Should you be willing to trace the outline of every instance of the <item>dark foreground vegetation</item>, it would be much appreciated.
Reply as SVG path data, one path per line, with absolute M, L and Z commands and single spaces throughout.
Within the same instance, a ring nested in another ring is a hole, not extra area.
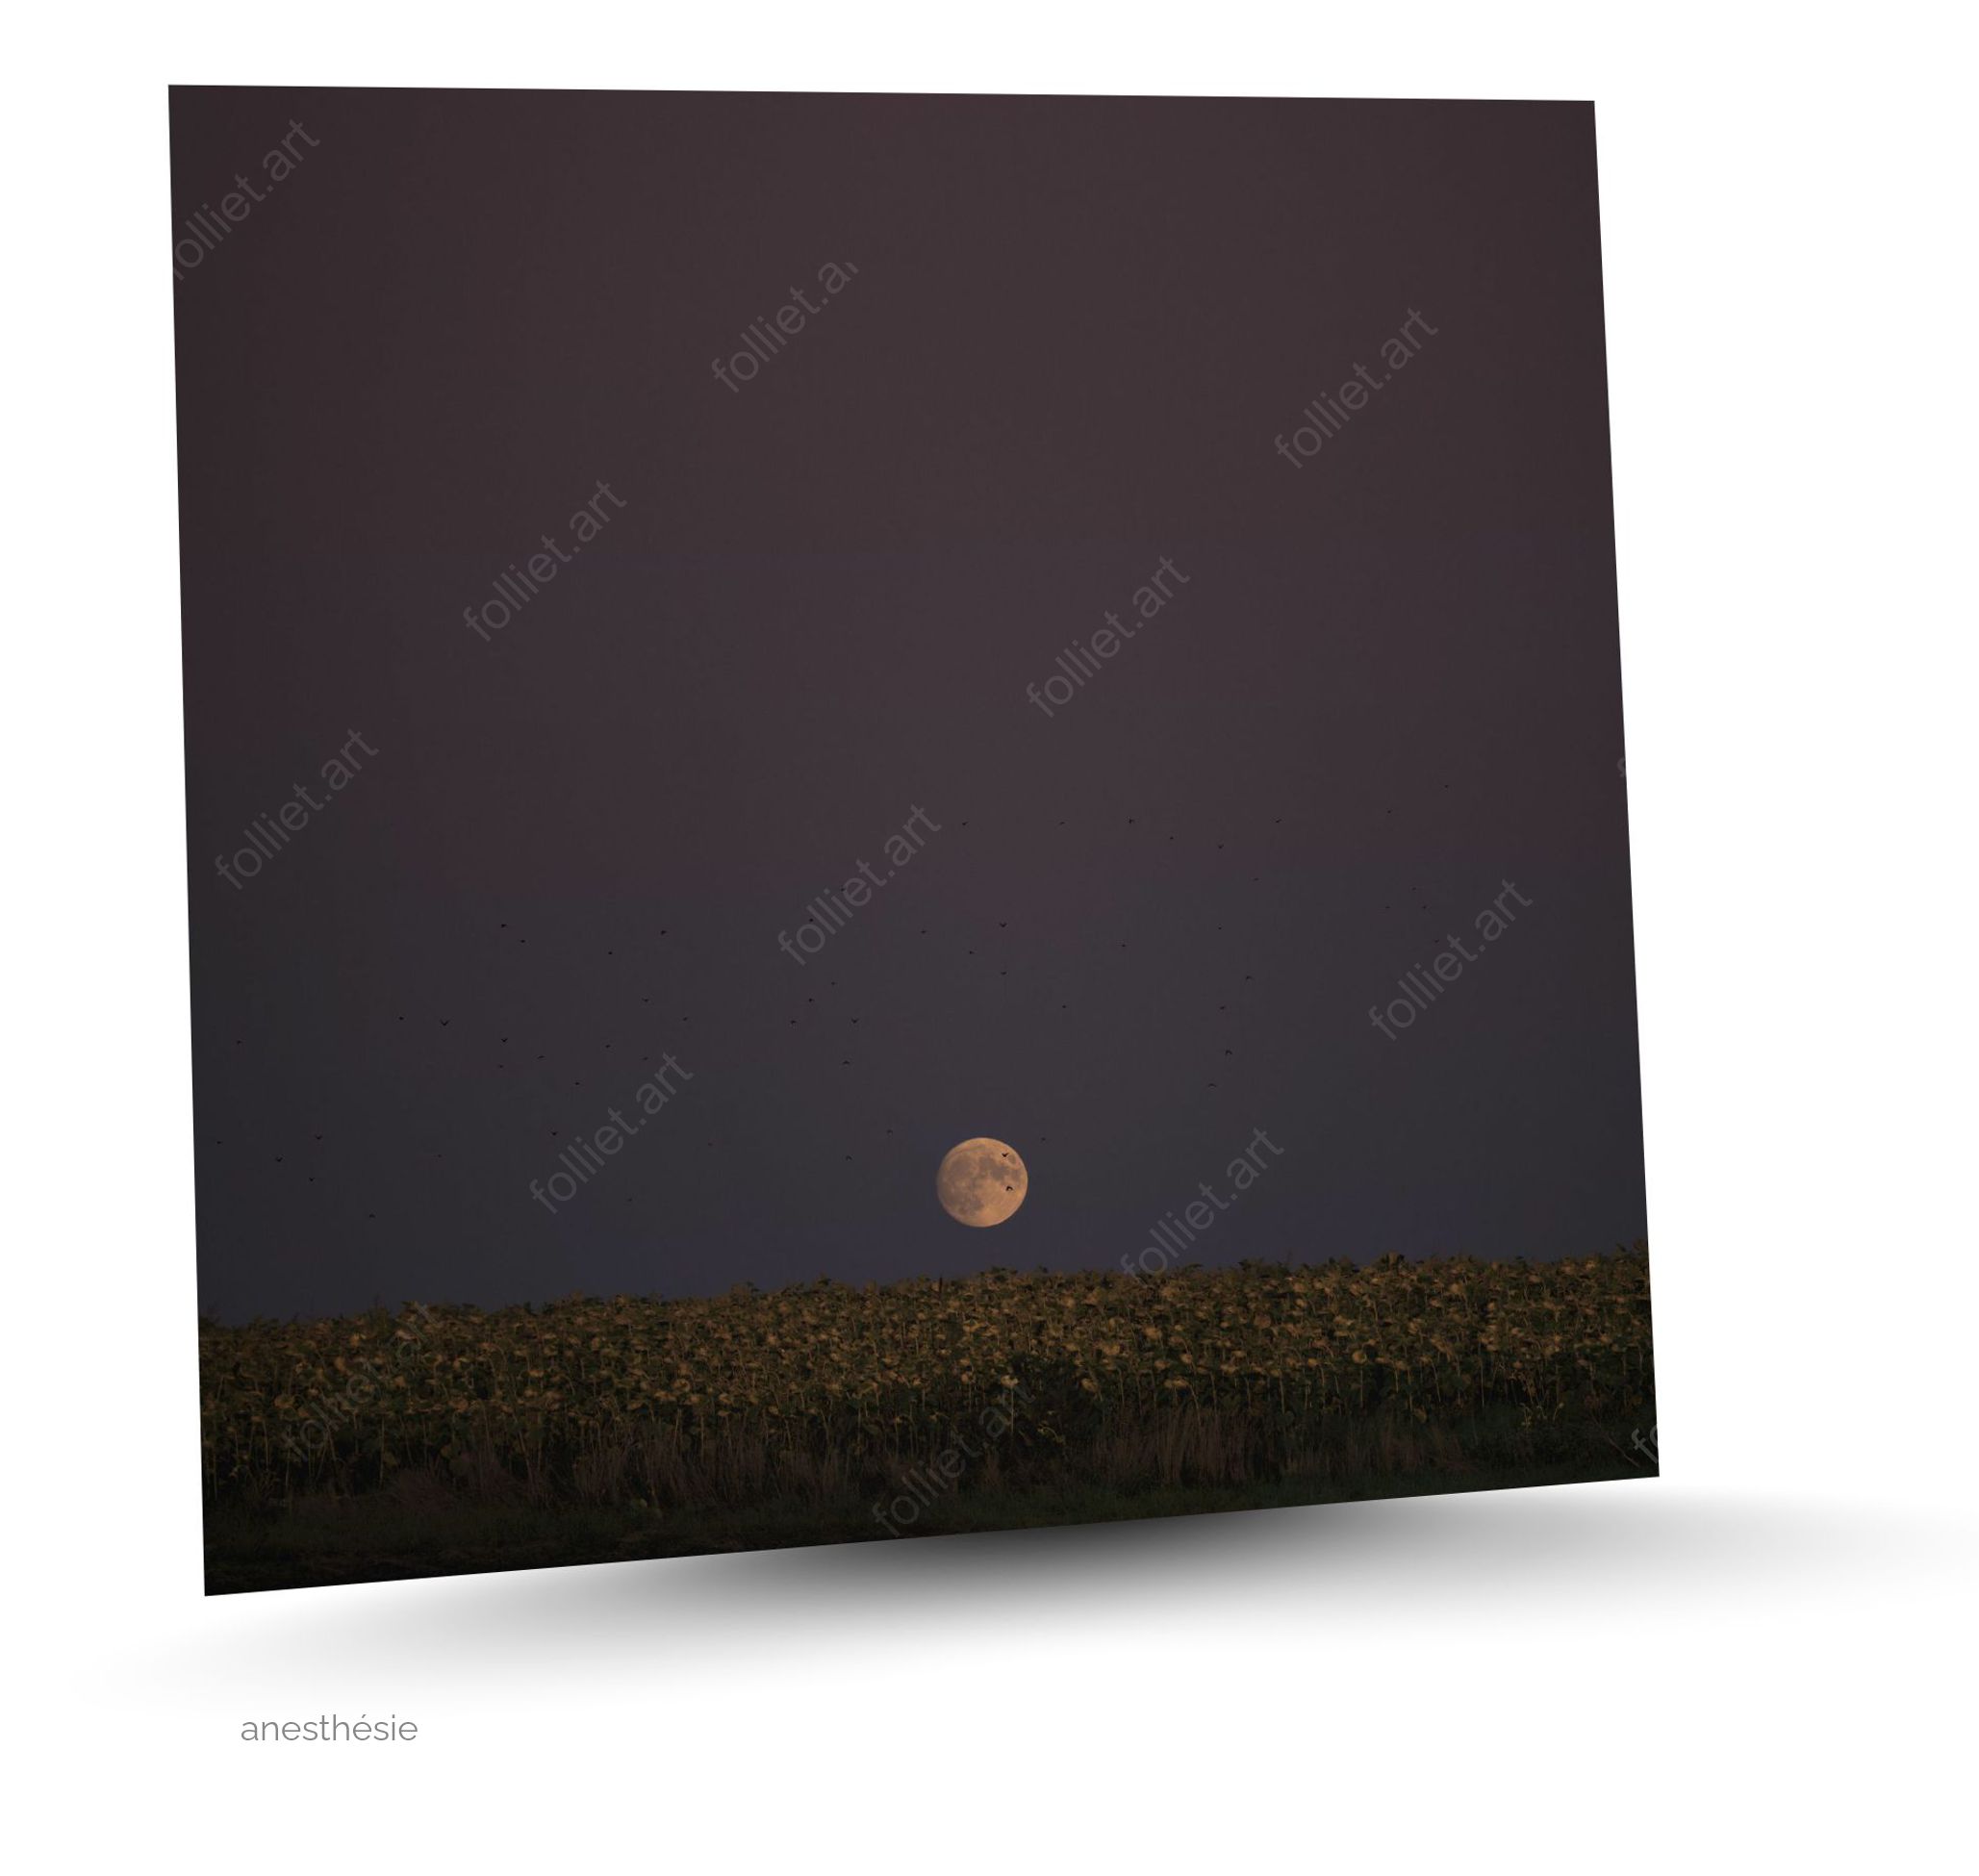
M 1656 1470 L 1647 1252 L 1637 1250 L 1541 1265 L 1448 1260 L 1177 1270 L 1157 1276 L 1008 1274 L 860 1289 L 830 1283 L 691 1301 L 581 1299 L 498 1311 L 419 1306 L 338 1320 L 201 1328 L 209 1589 L 226 1591 L 1618 1477 Z

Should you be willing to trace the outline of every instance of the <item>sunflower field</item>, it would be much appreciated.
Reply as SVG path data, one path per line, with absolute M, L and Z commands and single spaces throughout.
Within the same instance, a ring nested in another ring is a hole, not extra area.
M 340 1319 L 201 1327 L 202 1450 L 206 1491 L 215 1505 L 278 1508 L 302 1497 L 409 1493 L 526 1503 L 672 1507 L 848 1498 L 917 1473 L 971 1489 L 1084 1479 L 1128 1487 L 1460 1465 L 1485 1448 L 1505 1461 L 1554 1458 L 1654 1422 L 1648 1258 L 1642 1248 L 1557 1262 L 1443 1260 L 1184 1267 L 1158 1275 L 1004 1272 L 857 1288 L 831 1281 L 694 1300 L 586 1297 L 499 1309 L 419 1305 Z

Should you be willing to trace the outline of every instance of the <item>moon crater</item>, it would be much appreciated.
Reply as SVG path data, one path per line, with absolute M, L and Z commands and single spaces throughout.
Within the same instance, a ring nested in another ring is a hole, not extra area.
M 943 1157 L 936 1180 L 937 1197 L 944 1209 L 958 1222 L 974 1228 L 985 1228 L 1003 1223 L 1021 1206 L 1028 1191 L 1028 1172 L 1022 1159 L 1009 1145 L 989 1137 L 975 1137 L 955 1146 Z

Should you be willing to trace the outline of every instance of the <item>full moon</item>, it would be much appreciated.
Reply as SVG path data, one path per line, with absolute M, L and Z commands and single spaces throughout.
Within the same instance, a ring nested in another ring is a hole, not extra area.
M 1028 1190 L 1028 1172 L 1019 1154 L 1003 1142 L 986 1136 L 966 1140 L 950 1150 L 942 1161 L 936 1179 L 937 1197 L 944 1209 L 958 1222 L 976 1228 L 992 1227 L 1007 1220 L 1022 1204 Z

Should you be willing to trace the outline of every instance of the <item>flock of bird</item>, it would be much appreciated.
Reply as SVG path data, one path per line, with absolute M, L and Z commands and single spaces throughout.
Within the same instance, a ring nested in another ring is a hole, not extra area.
M 451 1039 L 459 1022 L 460 1072 L 473 1072 L 469 1052 L 477 1041 L 485 1051 L 484 1072 L 497 1076 L 539 1075 L 547 1092 L 577 1096 L 589 1088 L 623 1098 L 625 1086 L 576 1074 L 561 1075 L 551 1066 L 553 1054 L 565 1054 L 565 1049 L 534 1047 L 519 1038 L 513 1026 L 479 1025 L 456 1009 L 417 1018 L 406 1012 L 394 1012 L 394 1023 L 416 1030 L 421 1019 Z M 1223 1076 L 1238 1059 L 1239 1023 L 1258 974 L 1254 970 L 1232 969 L 1223 985 L 1223 1000 L 1215 1003 L 1215 1034 L 1209 1046 L 1218 1052 L 1206 1062 L 1203 1086 L 1205 1093 L 1221 1092 Z M 1011 976 L 1009 941 L 1010 920 L 999 919 L 966 934 L 978 941 L 958 946 L 953 966 L 959 979 L 977 974 L 984 984 L 1007 985 Z M 802 1001 L 788 1009 L 782 1027 L 800 1032 L 810 1027 L 841 1025 L 849 1045 L 871 1011 L 828 1007 L 842 988 L 839 977 L 812 978 L 815 989 L 801 991 Z M 657 1071 L 659 1063 L 646 1058 L 658 1052 L 625 1045 L 629 1034 L 651 1027 L 654 994 L 648 991 L 638 994 L 638 1015 L 630 1017 L 623 1033 L 598 1040 L 597 1056 L 618 1052 L 622 1059 L 645 1062 L 645 1069 L 631 1068 L 627 1075 Z M 597 1124 L 597 1116 L 566 1102 L 558 1122 L 543 1119 L 544 1139 L 553 1147 Z M 1041 992 L 1030 1006 L 1042 1016 L 1071 1016 L 1074 1006 L 1061 986 L 1051 988 L 1054 971 L 1040 967 L 1030 974 Z M 526 949 L 528 935 L 512 929 L 509 921 L 496 921 L 492 942 Z M 1408 910 L 1427 915 L 1432 907 L 1416 886 L 1408 887 Z M 835 1057 L 840 1071 L 853 1071 L 864 1065 L 859 1054 L 844 1053 Z M 912 927 L 916 941 L 942 942 L 932 925 L 918 924 Z M 899 1115 L 881 1126 L 876 1139 L 898 1139 L 901 1123 Z M 287 1167 L 295 1155 L 287 1151 L 271 1154 L 274 1165 Z M 1123 938 L 1107 941 L 1110 949 L 1129 951 L 1133 940 Z M 684 1028 L 693 1023 L 693 1011 L 679 1010 L 675 1021 Z M 593 955 L 615 961 L 620 949 L 613 945 Z M 1164 847 L 1180 845 L 1178 834 L 1170 830 L 1159 843 Z M 1227 853 L 1231 843 L 1219 839 L 1212 844 L 1215 853 Z M 702 1146 L 711 1150 L 720 1146 L 719 1136 L 703 1136 Z M 1128 816 L 1124 826 L 1133 829 L 1141 824 L 1141 816 Z M 429 1156 L 435 1164 L 445 1161 L 445 1153 L 434 1150 Z M 1249 884 L 1262 884 L 1262 873 L 1248 873 Z M 854 1152 L 842 1153 L 844 1164 L 858 1164 Z M 660 927 L 656 939 L 666 941 L 672 934 L 672 927 Z M 766 959 L 766 978 L 774 985 L 776 976 Z M 325 1135 L 315 1131 L 310 1145 L 322 1146 Z M 1178 986 L 1181 997 L 1205 986 Z M 1041 1132 L 1029 1136 L 1040 1144 L 1049 1143 L 1049 1134 Z M 320 1174 L 305 1174 L 306 1184 L 317 1184 Z M 634 1197 L 621 1192 L 621 1204 L 631 1206 Z M 226 1139 L 215 1136 L 212 1146 L 224 1150 Z M 1217 921 L 1213 931 L 1225 934 L 1227 925 Z M 368 1209 L 366 1218 L 375 1223 L 379 1213 Z M 245 1037 L 235 1037 L 235 1048 L 245 1047 Z M 548 959 L 548 951 L 539 944 L 539 953 Z M 954 824 L 965 829 L 970 824 L 963 819 Z M 820 1002 L 820 991 L 825 993 L 827 1002 Z M 1057 826 L 1068 827 L 1068 821 L 1060 819 Z M 548 1040 L 539 1035 L 529 1041 Z M 1282 825 L 1281 816 L 1272 824 Z

